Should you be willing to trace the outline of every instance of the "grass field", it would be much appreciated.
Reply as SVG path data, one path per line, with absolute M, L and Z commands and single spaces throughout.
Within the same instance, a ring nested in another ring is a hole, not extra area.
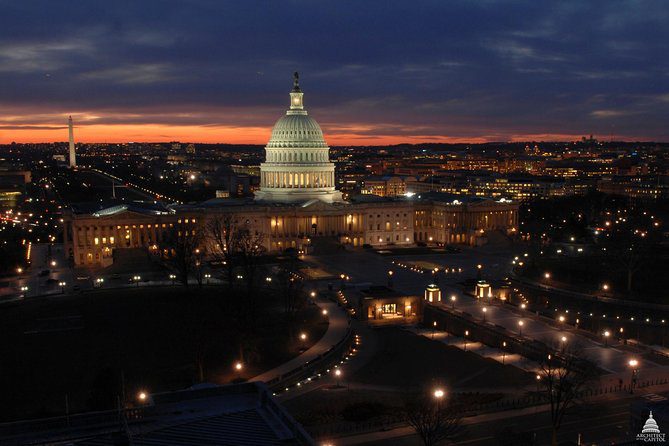
M 63 414 L 67 395 L 71 412 L 114 406 L 117 395 L 125 395 L 130 401 L 140 389 L 152 392 L 185 388 L 199 381 L 199 364 L 203 365 L 204 381 L 221 383 L 252 376 L 284 362 L 299 353 L 299 348 L 305 345 L 297 339 L 299 331 L 308 331 L 310 343 L 316 342 L 327 328 L 316 306 L 309 306 L 291 318 L 285 317 L 277 298 L 261 290 L 264 311 L 259 312 L 255 329 L 243 325 L 237 311 L 239 300 L 222 288 L 210 287 L 199 288 L 164 287 L 97 291 L 74 297 L 65 296 L 41 301 L 30 301 L 3 307 L 0 312 L 0 391 L 3 402 L 0 406 L 0 420 Z M 243 353 L 245 366 L 240 375 L 232 369 Z

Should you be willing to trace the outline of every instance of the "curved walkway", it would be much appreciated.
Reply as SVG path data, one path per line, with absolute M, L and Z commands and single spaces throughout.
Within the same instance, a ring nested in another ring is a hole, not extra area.
M 316 305 L 322 310 L 324 309 L 328 311 L 328 328 L 325 334 L 311 347 L 302 354 L 283 364 L 248 380 L 268 382 L 299 368 L 308 362 L 312 361 L 329 350 L 341 341 L 347 334 L 350 325 L 350 321 L 347 313 L 335 303 L 319 296 L 315 300 Z

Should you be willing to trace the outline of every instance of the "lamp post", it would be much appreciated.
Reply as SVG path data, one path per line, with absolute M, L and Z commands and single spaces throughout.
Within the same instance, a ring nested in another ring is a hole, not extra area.
M 630 394 L 633 394 L 633 390 L 636 385 L 637 381 L 638 367 L 638 361 L 635 359 L 631 359 L 628 363 L 632 370 L 632 373 L 630 387 Z
M 98 278 L 94 281 L 96 282 L 96 287 L 98 288 L 102 288 L 103 282 L 104 284 L 104 279 L 102 278 Z
M 450 299 L 452 303 L 452 309 L 455 309 L 455 303 L 457 299 L 458 298 L 454 295 L 451 295 Z
M 438 322 L 434 321 L 433 322 L 432 339 L 434 339 L 435 331 L 436 331 L 437 323 Z
M 64 294 L 65 290 L 66 282 L 62 281 L 58 283 L 61 288 L 61 294 Z
M 506 346 L 506 341 L 503 341 L 502 346 L 502 361 L 503 365 L 505 364 Z
M 144 391 L 139 391 L 137 395 L 137 399 L 140 404 L 144 404 L 147 402 L 148 394 Z
M 176 276 L 175 274 L 171 274 L 170 273 L 169 278 L 171 281 L 173 286 L 175 284 Z
M 26 298 L 29 290 L 29 287 L 27 286 L 21 286 L 20 289 L 23 294 L 22 298 L 23 297 Z
M 467 336 L 469 335 L 469 331 L 467 330 L 465 330 L 464 335 L 464 351 L 467 351 Z
M 336 387 L 340 387 L 340 386 L 339 382 L 342 374 L 341 370 L 338 367 L 334 372 L 336 379 Z
M 206 284 L 209 285 L 209 281 L 211 277 L 211 274 L 207 273 L 203 275 L 206 280 Z
M 445 391 L 440 388 L 438 388 L 433 391 L 433 396 L 436 402 L 437 408 L 438 409 L 440 409 L 441 405 L 441 401 L 442 401 L 445 395 Z
M 482 309 L 483 317 L 483 322 L 486 322 L 486 319 L 487 307 L 485 307 Z
M 607 330 L 606 329 L 603 333 L 603 334 L 605 341 L 605 347 L 608 347 L 608 341 L 610 334 L 611 333 Z
M 524 324 L 524 321 L 520 320 L 519 322 L 518 320 L 519 332 L 519 336 L 522 337 L 522 328 Z
M 389 288 L 393 288 L 393 275 L 395 273 L 391 270 L 389 270 L 387 274 L 388 274 L 388 286 Z
M 137 288 L 139 285 L 139 283 L 141 279 L 141 276 L 137 275 L 135 275 L 134 277 L 133 275 L 133 280 L 136 284 Z

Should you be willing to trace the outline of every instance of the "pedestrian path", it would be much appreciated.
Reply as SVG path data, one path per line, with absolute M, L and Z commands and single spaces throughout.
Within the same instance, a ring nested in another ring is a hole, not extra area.
M 328 319 L 328 328 L 325 334 L 310 348 L 300 355 L 281 365 L 252 378 L 248 381 L 258 381 L 267 382 L 284 375 L 303 366 L 306 363 L 312 361 L 329 350 L 342 340 L 348 333 L 350 322 L 348 314 L 339 306 L 323 297 L 318 296 L 314 301 L 321 311 L 326 310 Z

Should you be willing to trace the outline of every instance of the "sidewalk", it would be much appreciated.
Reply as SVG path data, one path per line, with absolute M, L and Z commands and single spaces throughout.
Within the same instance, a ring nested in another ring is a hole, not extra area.
M 305 352 L 289 361 L 277 367 L 252 378 L 248 381 L 260 381 L 267 382 L 284 375 L 315 359 L 332 348 L 346 336 L 350 325 L 348 314 L 336 304 L 322 297 L 316 297 L 315 302 L 321 311 L 325 309 L 328 313 L 329 322 L 327 331 L 320 340 Z

